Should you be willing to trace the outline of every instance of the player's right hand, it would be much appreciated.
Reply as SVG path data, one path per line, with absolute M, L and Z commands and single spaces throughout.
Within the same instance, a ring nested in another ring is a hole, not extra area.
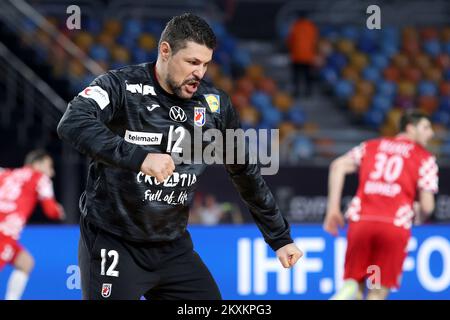
M 276 254 L 279 260 L 284 268 L 289 268 L 295 265 L 298 260 L 303 256 L 303 252 L 293 243 L 291 243 L 279 248 L 276 252 Z
M 155 153 L 148 153 L 141 166 L 141 170 L 144 174 L 155 177 L 160 183 L 172 175 L 175 169 L 175 165 L 173 160 L 171 156 L 167 154 Z
M 339 211 L 330 211 L 328 212 L 327 212 L 323 226 L 323 229 L 327 232 L 334 236 L 338 236 L 338 228 L 340 227 L 344 227 L 345 223 L 343 214 Z

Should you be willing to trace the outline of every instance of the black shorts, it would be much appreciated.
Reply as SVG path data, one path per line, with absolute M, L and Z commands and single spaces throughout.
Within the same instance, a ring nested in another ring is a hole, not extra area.
M 109 233 L 88 222 L 83 216 L 80 221 L 79 261 L 83 299 L 121 299 L 126 300 L 133 299 L 137 300 L 144 296 L 146 299 L 161 300 L 218 300 L 222 299 L 217 285 L 211 274 L 199 256 L 193 249 L 192 239 L 187 231 L 181 238 L 168 242 L 146 243 L 131 242 Z

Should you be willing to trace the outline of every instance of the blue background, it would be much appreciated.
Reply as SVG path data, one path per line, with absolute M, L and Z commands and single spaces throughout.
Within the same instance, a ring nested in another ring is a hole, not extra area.
M 218 283 L 224 299 L 327 299 L 333 294 L 337 279 L 335 273 L 335 241 L 345 241 L 345 229 L 337 239 L 325 234 L 320 225 L 292 225 L 292 234 L 296 241 L 311 241 L 319 244 L 319 249 L 307 251 L 300 264 L 306 265 L 312 259 L 321 266 L 320 271 L 306 273 L 306 293 L 295 293 L 293 282 L 302 280 L 295 277 L 293 270 L 283 271 L 290 273 L 290 284 L 287 292 L 281 294 L 277 290 L 277 275 L 273 272 L 267 274 L 267 291 L 262 294 L 256 294 L 254 288 L 254 269 L 259 267 L 254 262 L 255 248 L 254 243 L 262 240 L 260 232 L 254 225 L 226 226 L 212 227 L 189 227 L 195 248 L 209 268 Z M 23 297 L 25 299 L 81 299 L 81 292 L 77 275 L 77 252 L 79 233 L 78 226 L 29 226 L 24 231 L 21 242 L 34 256 L 36 264 Z M 391 294 L 389 299 L 450 299 L 450 225 L 422 226 L 413 228 L 413 241 L 418 244 L 408 253 L 409 269 L 405 270 L 400 290 Z M 250 251 L 241 252 L 242 258 L 251 260 L 250 279 L 250 291 L 244 295 L 238 293 L 238 240 L 245 238 L 251 244 Z M 4 297 L 6 283 L 12 267 L 7 266 L 0 274 L 0 298 Z M 419 269 L 423 270 L 436 281 L 440 279 L 444 286 L 432 293 L 433 284 L 419 275 Z M 264 246 L 266 253 L 257 253 L 268 258 L 275 259 L 275 255 L 268 247 Z M 326 290 L 321 290 L 320 282 L 328 282 Z M 423 254 L 428 250 L 428 260 Z M 422 261 L 417 260 L 422 251 Z

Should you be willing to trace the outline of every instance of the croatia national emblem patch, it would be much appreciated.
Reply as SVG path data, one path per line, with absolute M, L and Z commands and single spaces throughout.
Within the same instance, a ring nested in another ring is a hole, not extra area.
M 107 298 L 111 295 L 112 285 L 113 284 L 107 283 L 103 283 L 102 289 L 101 293 L 102 297 Z
M 194 121 L 195 125 L 200 127 L 204 125 L 206 121 L 206 108 L 199 107 L 195 107 L 194 110 Z

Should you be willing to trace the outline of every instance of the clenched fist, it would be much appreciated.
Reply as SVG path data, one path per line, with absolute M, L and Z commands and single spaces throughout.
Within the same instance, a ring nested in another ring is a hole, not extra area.
M 144 160 L 141 166 L 141 170 L 144 174 L 155 177 L 158 182 L 162 182 L 173 174 L 173 172 L 175 169 L 175 165 L 173 160 L 171 156 L 167 154 L 153 153 L 149 153 Z
M 283 267 L 288 268 L 292 267 L 303 255 L 303 253 L 293 242 L 282 247 L 276 251 L 276 254 L 278 258 L 283 266 Z

